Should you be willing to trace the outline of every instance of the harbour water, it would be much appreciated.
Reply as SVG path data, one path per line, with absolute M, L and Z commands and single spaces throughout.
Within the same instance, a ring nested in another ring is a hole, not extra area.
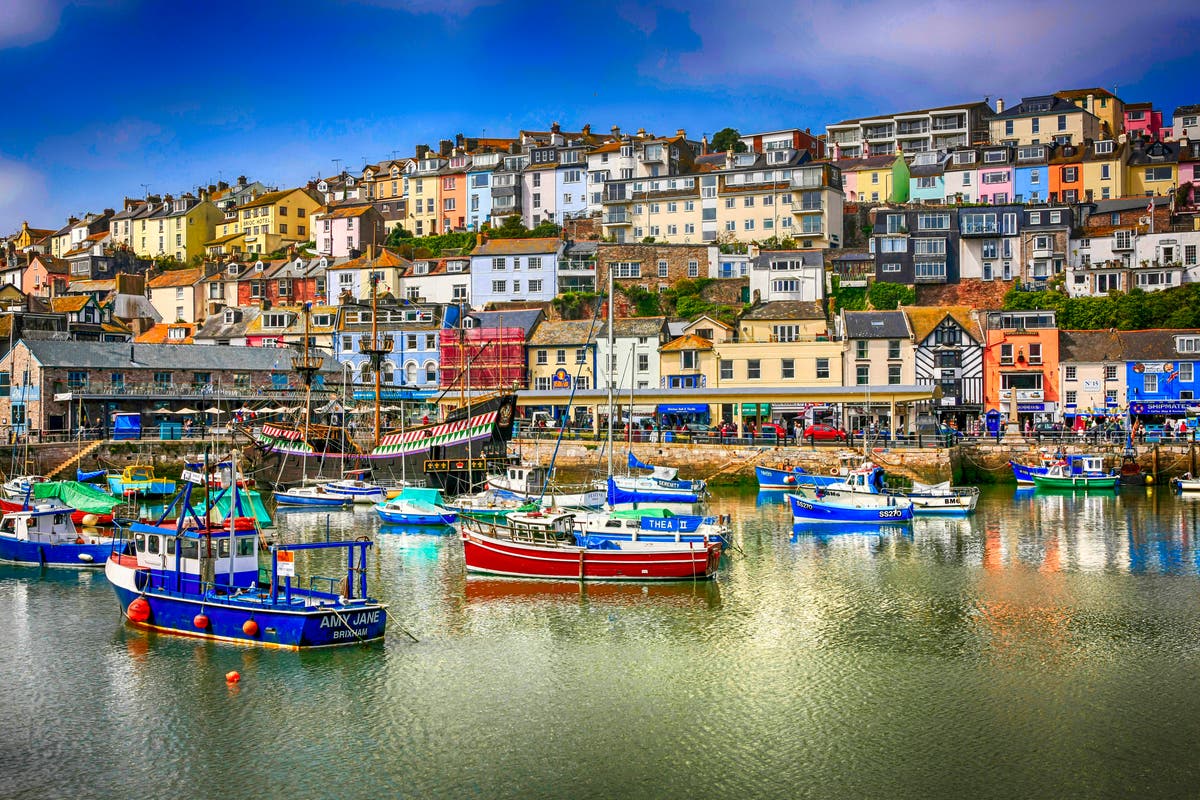
M 393 628 L 385 645 L 299 654 L 249 649 L 146 634 L 123 626 L 103 574 L 0 567 L 0 792 L 4 798 L 103 797 L 575 798 L 1174 797 L 1194 795 L 1200 773 L 1200 549 L 1195 541 L 1200 502 L 1175 497 L 1164 487 L 1091 495 L 1049 494 L 998 487 L 985 490 L 974 518 L 924 520 L 879 534 L 792 534 L 787 506 L 748 494 L 717 496 L 712 511 L 734 515 L 735 543 L 716 582 L 666 586 L 557 584 L 466 578 L 455 538 L 382 532 L 369 509 L 329 515 L 332 536 L 370 535 L 378 541 L 368 580 L 417 643 Z M 289 541 L 325 536 L 325 514 L 283 514 L 277 537 Z M 240 670 L 242 682 L 227 686 L 223 675 Z

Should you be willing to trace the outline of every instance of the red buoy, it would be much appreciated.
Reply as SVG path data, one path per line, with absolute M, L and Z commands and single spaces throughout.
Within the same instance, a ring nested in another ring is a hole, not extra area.
M 244 634 L 252 637 L 257 635 L 259 631 L 258 623 L 254 619 L 250 619 L 243 623 L 242 629 Z
M 150 618 L 151 612 L 151 608 L 148 602 L 143 598 L 139 597 L 130 603 L 126 613 L 128 618 L 135 623 L 144 623 Z
M 225 678 L 228 683 L 236 683 L 240 680 L 240 676 L 239 672 L 235 671 L 231 671 L 226 673 Z
M 196 614 L 193 620 L 194 626 L 199 629 L 207 629 L 209 626 L 209 619 L 206 614 Z

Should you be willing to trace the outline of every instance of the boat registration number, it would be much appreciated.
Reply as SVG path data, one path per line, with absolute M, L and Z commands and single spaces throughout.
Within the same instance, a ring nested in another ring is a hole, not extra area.
M 900 518 L 902 515 L 902 511 L 898 509 L 892 510 L 883 510 L 879 512 L 879 517 L 882 519 Z

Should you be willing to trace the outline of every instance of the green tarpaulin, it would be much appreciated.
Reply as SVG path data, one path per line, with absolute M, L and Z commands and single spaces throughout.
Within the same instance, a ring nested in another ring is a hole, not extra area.
M 50 481 L 34 484 L 34 498 L 39 499 L 57 498 L 69 507 L 91 514 L 107 514 L 116 506 L 120 504 L 120 500 L 88 484 L 72 481 Z
M 269 527 L 272 523 L 270 515 L 265 507 L 260 493 L 254 490 L 238 489 L 238 495 L 239 503 L 241 507 L 239 516 L 251 516 L 247 512 L 251 510 L 256 521 L 261 527 Z M 230 491 L 225 491 L 215 502 L 215 507 L 219 522 L 224 522 L 228 519 L 231 496 Z M 197 504 L 198 513 L 202 516 L 207 509 L 206 502 Z

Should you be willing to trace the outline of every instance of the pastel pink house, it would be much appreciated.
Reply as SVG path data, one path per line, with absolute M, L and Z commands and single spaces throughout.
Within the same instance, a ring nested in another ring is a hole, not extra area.
M 1123 123 L 1124 129 L 1127 134 L 1146 134 L 1157 140 L 1163 137 L 1163 116 L 1161 111 L 1154 109 L 1151 103 L 1145 102 L 1125 104 Z
M 369 203 L 333 207 L 312 216 L 312 227 L 317 254 L 334 258 L 355 257 L 367 251 L 370 246 L 382 247 L 386 237 L 383 215 Z

